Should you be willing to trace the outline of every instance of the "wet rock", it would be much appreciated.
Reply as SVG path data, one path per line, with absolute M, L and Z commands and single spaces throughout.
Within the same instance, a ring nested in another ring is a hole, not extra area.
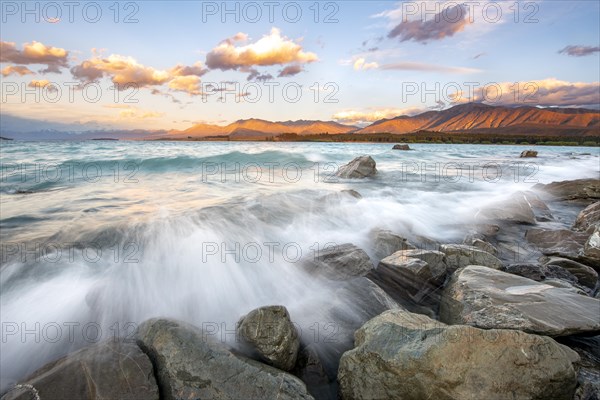
M 259 398 L 296 399 L 312 399 L 302 381 L 292 375 L 269 366 L 234 354 L 200 329 L 183 322 L 166 319 L 151 319 L 140 325 L 136 337 L 139 345 L 149 356 L 153 363 L 162 398 L 167 400 L 200 398 L 205 399 Z
M 580 212 L 572 228 L 577 231 L 586 231 L 591 228 L 593 229 L 594 225 L 600 224 L 600 200 L 590 205 Z
M 141 399 L 159 399 L 159 390 L 153 374 L 153 367 L 149 359 L 135 343 L 129 343 L 110 341 L 84 348 L 46 365 L 34 373 L 22 383 L 26 388 L 13 390 L 1 398 L 5 400 L 31 400 L 34 389 L 37 393 L 40 399 L 47 400 L 81 399 L 81 400 L 110 399 L 134 400 Z
M 579 200 L 589 203 L 600 200 L 600 180 L 596 179 L 581 179 L 577 180 L 574 180 L 555 182 L 548 184 L 537 184 L 532 189 L 543 193 L 553 200 Z
M 527 224 L 533 225 L 536 224 L 536 220 L 534 212 L 524 192 L 518 192 L 513 194 L 504 200 L 493 203 L 488 205 L 479 212 L 476 217 L 478 219 L 512 223 Z
M 596 225 L 592 233 L 589 237 L 584 246 L 584 257 L 594 262 L 594 265 L 600 266 L 600 225 Z
M 451 273 L 462 267 L 469 265 L 481 265 L 496 269 L 500 269 L 502 266 L 502 262 L 497 258 L 491 254 L 472 246 L 461 245 L 457 244 L 445 244 L 440 247 L 440 250 L 446 255 L 446 263 L 448 268 L 448 272 Z
M 593 243 L 587 244 L 591 236 L 587 233 L 581 232 L 577 232 L 565 229 L 555 230 L 535 229 L 531 229 L 526 232 L 525 236 L 526 240 L 537 248 L 543 254 L 547 256 L 556 256 L 571 259 L 593 267 L 596 269 L 600 267 L 600 251 L 596 254 Z M 586 245 L 588 250 L 585 249 Z
M 282 306 L 266 306 L 253 310 L 238 321 L 236 329 L 240 338 L 259 354 L 261 361 L 285 371 L 289 371 L 295 366 L 300 343 L 298 333 L 291 320 L 288 312 L 286 308 Z
M 537 151 L 531 150 L 526 150 L 522 152 L 521 151 L 520 158 L 533 158 L 537 157 L 538 153 Z
M 302 380 L 306 385 L 311 395 L 317 399 L 336 399 L 336 388 L 334 382 L 331 381 L 322 363 L 315 344 L 312 344 L 305 347 L 299 352 L 297 362 L 292 372 L 296 376 Z
M 357 331 L 355 348 L 345 353 L 341 359 L 338 377 L 341 399 L 497 399 L 504 395 L 516 399 L 572 399 L 577 381 L 576 371 L 573 365 L 579 358 L 575 352 L 548 337 L 533 335 L 515 330 L 483 330 L 463 325 L 449 326 L 424 316 L 400 310 L 393 310 L 384 313 L 369 321 Z
M 508 273 L 534 280 L 538 282 L 542 281 L 546 278 L 546 274 L 547 270 L 542 265 L 538 264 L 512 264 L 501 269 Z
M 566 345 L 579 354 L 581 360 L 577 363 L 579 367 L 578 376 L 578 384 L 574 398 L 574 400 L 596 400 L 600 399 L 600 336 L 593 336 L 589 337 L 581 336 L 569 336 L 571 337 L 559 338 L 559 342 Z
M 331 280 L 346 280 L 367 275 L 373 269 L 373 265 L 367 253 L 363 250 L 352 244 L 347 243 L 339 245 L 328 246 L 303 259 L 301 265 L 310 274 L 323 276 Z
M 392 149 L 395 150 L 411 150 L 408 144 L 395 144 Z
M 491 254 L 495 256 L 499 255 L 498 254 L 498 249 L 488 242 L 481 239 L 474 238 L 469 240 L 465 240 L 463 244 L 474 247 Z
M 554 220 L 554 216 L 552 215 L 551 211 L 547 205 L 535 192 L 531 191 L 522 192 L 525 199 L 529 204 L 534 214 L 536 221 L 541 222 L 550 221 Z
M 466 324 L 486 329 L 518 329 L 527 332 L 550 336 L 564 336 L 579 333 L 592 332 L 600 330 L 600 300 L 574 293 L 571 289 L 558 288 L 526 278 L 481 266 L 472 265 L 457 271 L 445 288 L 440 307 L 440 318 L 443 322 L 451 324 Z
M 338 177 L 345 178 L 364 178 L 374 176 L 377 172 L 376 166 L 376 162 L 369 156 L 362 156 L 354 159 L 346 165 L 341 166 L 336 174 Z
M 373 246 L 373 252 L 376 259 L 380 260 L 400 250 L 415 249 L 415 246 L 408 242 L 407 238 L 403 237 L 388 230 L 379 229 L 375 229 L 370 233 Z
M 552 266 L 559 267 L 567 271 L 575 277 L 578 283 L 591 289 L 595 288 L 598 281 L 598 273 L 593 268 L 572 260 L 558 257 L 549 257 L 545 259 L 545 266 Z

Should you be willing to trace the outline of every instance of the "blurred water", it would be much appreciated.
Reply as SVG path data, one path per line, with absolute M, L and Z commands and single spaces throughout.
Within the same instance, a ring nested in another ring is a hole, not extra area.
M 239 317 L 257 306 L 283 303 L 301 328 L 309 333 L 317 321 L 318 308 L 330 301 L 331 293 L 319 281 L 306 277 L 297 267 L 300 258 L 329 243 L 354 243 L 370 253 L 369 231 L 382 227 L 407 235 L 423 235 L 442 241 L 461 241 L 467 225 L 480 208 L 515 191 L 530 189 L 535 183 L 599 177 L 599 148 L 563 147 L 541 147 L 537 159 L 518 159 L 523 146 L 447 145 L 414 144 L 411 151 L 393 151 L 390 144 L 281 143 L 117 142 L 3 142 L 0 194 L 2 256 L 0 274 L 0 310 L 2 325 L 0 364 L 2 389 L 54 358 L 95 339 L 129 335 L 137 324 L 150 317 L 164 316 L 182 319 L 220 332 L 228 341 Z M 364 153 L 375 158 L 379 172 L 375 178 L 360 180 L 335 179 L 337 167 Z M 348 189 L 357 190 L 363 198 L 332 194 Z

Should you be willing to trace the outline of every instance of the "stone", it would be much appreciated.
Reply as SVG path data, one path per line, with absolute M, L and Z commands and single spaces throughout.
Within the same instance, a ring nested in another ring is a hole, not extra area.
M 151 319 L 141 324 L 136 334 L 137 342 L 152 361 L 159 386 L 161 390 L 161 399 L 169 400 L 182 399 L 252 399 L 256 398 L 267 399 L 313 399 L 300 379 L 292 375 L 269 366 L 232 353 L 222 344 L 216 341 L 213 336 L 192 325 L 179 321 L 167 319 Z
M 448 268 L 448 272 L 451 273 L 462 267 L 469 265 L 483 265 L 491 268 L 498 269 L 502 268 L 502 262 L 496 257 L 489 253 L 472 246 L 461 245 L 457 244 L 445 244 L 440 247 L 440 250 L 446 255 L 446 263 Z
M 462 325 L 449 326 L 422 315 L 414 314 L 401 310 L 392 310 L 375 317 L 358 330 L 355 335 L 355 348 L 344 353 L 341 360 L 338 377 L 340 388 L 340 398 L 344 400 L 365 399 L 430 399 L 443 400 L 466 399 L 537 399 L 572 400 L 577 382 L 577 374 L 574 365 L 579 359 L 577 353 L 547 337 L 528 334 L 517 330 L 484 330 Z
M 600 251 L 596 254 L 593 243 L 587 244 L 591 236 L 587 233 L 583 232 L 577 232 L 566 229 L 553 230 L 541 229 L 528 229 L 525 235 L 525 239 L 536 247 L 543 254 L 547 256 L 556 256 L 571 259 L 593 267 L 595 269 L 600 268 Z
M 373 269 L 373 265 L 368 255 L 365 251 L 350 243 L 340 245 L 328 246 L 322 249 L 319 249 L 316 253 L 303 259 L 301 263 L 302 267 L 310 274 L 323 276 L 328 279 L 333 280 L 346 280 L 367 275 Z
M 287 309 L 283 306 L 266 306 L 253 310 L 241 318 L 237 324 L 236 330 L 240 338 L 259 354 L 260 360 L 266 363 L 284 371 L 289 371 L 295 366 L 300 344 L 298 333 L 291 320 Z
M 556 182 L 553 182 L 549 184 L 535 184 L 532 189 L 541 192 L 553 200 L 576 200 L 591 203 L 600 200 L 600 180 L 596 179 L 580 179 L 576 180 L 572 180 Z
M 593 268 L 572 260 L 558 257 L 547 257 L 544 266 L 554 266 L 559 267 L 567 271 L 575 277 L 578 283 L 591 289 L 596 287 L 598 280 L 598 273 Z
M 520 158 L 533 158 L 537 157 L 538 153 L 537 151 L 531 150 L 526 150 L 522 152 L 521 151 Z
M 392 149 L 395 150 L 411 150 L 408 144 L 395 144 Z
M 498 249 L 494 246 L 488 242 L 481 239 L 474 238 L 474 239 L 465 242 L 464 244 L 477 248 L 485 252 L 492 254 L 492 255 L 497 256 L 498 254 Z
M 536 222 L 535 214 L 524 192 L 517 192 L 503 200 L 494 202 L 481 209 L 476 216 L 477 219 L 493 221 L 526 224 L 534 225 Z
M 408 242 L 407 238 L 394 233 L 388 230 L 380 229 L 373 229 L 370 233 L 374 256 L 378 261 L 400 250 L 414 249 L 416 247 Z
M 584 245 L 583 253 L 585 258 L 589 260 L 593 260 L 594 265 L 600 265 L 600 225 L 596 225 L 593 231 L 589 237 Z
M 540 222 L 551 221 L 555 219 L 551 211 L 547 205 L 535 192 L 531 191 L 518 192 L 523 194 L 524 198 L 529 204 L 534 214 L 536 221 Z
M 374 176 L 377 172 L 376 166 L 376 162 L 369 156 L 362 156 L 354 159 L 346 165 L 341 166 L 336 174 L 338 177 L 345 178 L 364 178 Z
M 57 360 L 49 363 L 42 367 L 21 383 L 22 389 L 14 389 L 1 398 L 5 400 L 30 400 L 34 389 L 40 399 L 47 400 L 82 399 L 112 399 L 135 400 L 140 399 L 159 399 L 159 389 L 153 373 L 153 367 L 149 359 L 136 344 L 119 341 L 108 341 L 86 347 Z
M 569 289 L 556 287 L 519 276 L 481 266 L 471 265 L 456 271 L 444 290 L 440 307 L 440 320 L 449 324 L 466 324 L 485 329 L 516 329 L 531 333 L 555 337 L 581 333 L 587 333 L 600 330 L 600 300 L 578 294 Z
M 591 228 L 595 225 L 600 224 L 600 200 L 587 207 L 579 213 L 573 226 L 573 229 L 577 231 L 586 231 Z
M 310 344 L 299 351 L 297 363 L 292 372 L 296 376 L 302 380 L 306 385 L 311 395 L 318 399 L 335 399 L 335 387 L 325 370 L 318 353 L 316 344 Z
M 538 264 L 512 264 L 503 268 L 502 270 L 509 273 L 530 279 L 540 282 L 546 279 L 546 275 L 547 271 L 542 265 Z

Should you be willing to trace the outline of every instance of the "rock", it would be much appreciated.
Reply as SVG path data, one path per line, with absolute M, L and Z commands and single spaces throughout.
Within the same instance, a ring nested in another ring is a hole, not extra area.
M 581 232 L 576 232 L 565 229 L 556 230 L 534 229 L 529 229 L 525 235 L 526 240 L 533 245 L 546 256 L 557 256 L 574 260 L 593 267 L 596 269 L 600 267 L 600 253 L 596 255 L 593 248 L 593 243 L 587 245 L 588 251 L 585 250 L 586 244 L 590 238 L 589 234 Z
M 584 246 L 584 257 L 589 260 L 593 260 L 595 265 L 600 266 L 600 225 L 596 225 L 592 233 L 589 237 Z
M 462 325 L 448 326 L 426 317 L 400 310 L 393 310 L 384 313 L 371 320 L 357 331 L 355 348 L 345 353 L 341 359 L 339 372 L 340 396 L 343 400 L 366 399 L 538 399 L 572 400 L 578 377 L 573 365 L 579 358 L 575 352 L 548 337 L 533 335 L 515 330 L 484 330 Z
M 566 268 L 550 263 L 544 265 L 536 264 L 512 264 L 502 269 L 503 271 L 557 287 L 570 288 L 583 295 L 588 295 L 595 287 L 597 276 L 596 272 L 591 268 L 567 259 L 553 258 L 557 260 L 564 260 L 564 262 L 554 261 L 561 264 L 574 263 L 570 268 L 589 283 L 591 281 L 590 277 L 596 277 L 591 287 L 581 284 L 578 277 Z
M 502 270 L 508 273 L 534 280 L 538 282 L 542 281 L 546 278 L 546 274 L 547 270 L 541 265 L 537 264 L 512 264 L 502 269 Z
M 529 204 L 534 214 L 536 221 L 540 222 L 551 221 L 555 219 L 546 203 L 542 200 L 540 198 L 535 192 L 531 191 L 526 191 L 518 193 L 523 193 L 525 199 Z
M 395 150 L 411 150 L 408 144 L 395 144 L 392 149 Z
M 535 225 L 536 221 L 534 212 L 526 196 L 523 192 L 516 192 L 504 200 L 495 202 L 488 205 L 480 211 L 476 216 L 477 219 L 504 222 Z
M 526 150 L 522 152 L 521 151 L 520 158 L 533 158 L 537 157 L 538 153 L 537 151 L 531 150 Z
M 376 259 L 380 260 L 400 250 L 414 249 L 415 248 L 407 239 L 388 230 L 378 229 L 373 229 L 370 234 L 373 245 L 373 252 Z
M 477 248 L 483 251 L 491 254 L 495 256 L 499 255 L 498 254 L 498 249 L 488 242 L 485 241 L 481 239 L 476 239 L 476 238 L 469 241 L 465 241 L 464 244 L 467 245 Z
M 550 336 L 562 336 L 579 333 L 592 332 L 600 330 L 600 301 L 586 296 L 579 295 L 568 289 L 558 288 L 519 276 L 481 266 L 472 265 L 457 271 L 445 288 L 440 307 L 440 320 L 449 324 L 465 324 L 487 329 L 518 329 L 527 332 Z
M 153 367 L 149 359 L 135 343 L 129 343 L 114 341 L 109 341 L 87 347 L 47 364 L 27 378 L 21 385 L 33 387 L 41 400 L 87 399 L 92 400 L 99 399 L 159 399 L 159 390 L 153 374 Z M 33 390 L 16 389 L 1 398 L 5 400 L 27 400 L 32 399 Z
M 381 260 L 377 268 L 368 276 L 381 287 L 397 301 L 406 305 L 417 305 L 430 304 L 437 305 L 439 301 L 438 291 L 445 281 L 446 275 L 446 266 L 444 254 L 438 251 L 413 249 L 399 251 Z
M 448 272 L 451 273 L 462 267 L 469 265 L 481 265 L 496 269 L 500 269 L 502 266 L 502 262 L 497 258 L 491 254 L 475 247 L 456 244 L 445 244 L 440 247 L 440 250 L 446 255 L 446 263 L 448 268 Z
M 261 363 L 233 354 L 211 336 L 198 328 L 183 322 L 166 319 L 152 319 L 140 324 L 136 337 L 140 346 L 152 360 L 161 393 L 161 398 L 168 400 L 181 399 L 251 399 L 255 398 L 300 399 L 312 399 L 303 382 L 294 376 Z
M 577 231 L 586 231 L 591 228 L 595 225 L 600 224 L 600 200 L 590 205 L 580 212 L 572 228 Z
M 598 273 L 593 268 L 572 260 L 558 257 L 550 257 L 546 259 L 545 266 L 554 266 L 559 267 L 567 271 L 577 279 L 577 282 L 591 289 L 595 288 L 598 281 Z
M 577 180 L 573 180 L 557 182 L 553 182 L 549 184 L 535 184 L 532 189 L 543 193 L 553 200 L 579 200 L 590 203 L 600 199 L 600 180 L 596 179 L 581 179 Z
M 244 342 L 249 344 L 259 355 L 261 360 L 279 369 L 286 371 L 290 371 L 295 365 L 300 344 L 298 333 L 291 320 L 288 312 L 286 308 L 282 306 L 266 306 L 253 310 L 239 320 L 236 329 L 240 337 Z
M 345 178 L 364 178 L 374 176 L 377 172 L 376 166 L 376 162 L 369 156 L 362 156 L 354 159 L 346 165 L 341 166 L 336 174 L 338 177 Z
M 326 372 L 324 367 L 321 361 L 315 343 L 305 347 L 299 352 L 297 362 L 292 372 L 296 376 L 302 380 L 306 385 L 311 395 L 318 399 L 336 398 L 335 393 L 335 388 Z
M 559 339 L 560 343 L 568 346 L 573 350 L 577 352 L 581 360 L 577 363 L 579 367 L 578 376 L 578 386 L 573 400 L 596 400 L 600 399 L 600 336 L 582 337 L 574 336 Z
M 306 257 L 301 264 L 304 269 L 311 274 L 317 274 L 332 280 L 346 280 L 367 275 L 373 269 L 373 265 L 367 253 L 353 244 L 348 243 L 334 246 L 329 246 L 319 250 L 314 255 Z

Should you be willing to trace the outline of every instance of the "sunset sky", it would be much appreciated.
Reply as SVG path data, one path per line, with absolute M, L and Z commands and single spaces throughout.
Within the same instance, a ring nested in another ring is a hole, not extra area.
M 2 115 L 70 124 L 79 130 L 103 128 L 184 129 L 196 123 L 226 124 L 239 119 L 254 118 L 273 120 L 320 119 L 363 125 L 378 119 L 448 107 L 469 100 L 469 87 L 476 87 L 473 100 L 488 100 L 488 104 L 562 106 L 598 108 L 600 59 L 600 7 L 597 1 L 541 1 L 518 2 L 379 2 L 375 1 L 305 2 L 266 2 L 226 4 L 227 9 L 240 11 L 222 15 L 223 2 L 119 2 L 79 3 L 73 10 L 58 1 L 59 8 L 42 3 L 2 2 Z M 487 97 L 483 99 L 481 87 L 487 87 Z M 22 131 L 32 127 L 23 121 Z M 21 8 L 27 3 L 30 12 Z

